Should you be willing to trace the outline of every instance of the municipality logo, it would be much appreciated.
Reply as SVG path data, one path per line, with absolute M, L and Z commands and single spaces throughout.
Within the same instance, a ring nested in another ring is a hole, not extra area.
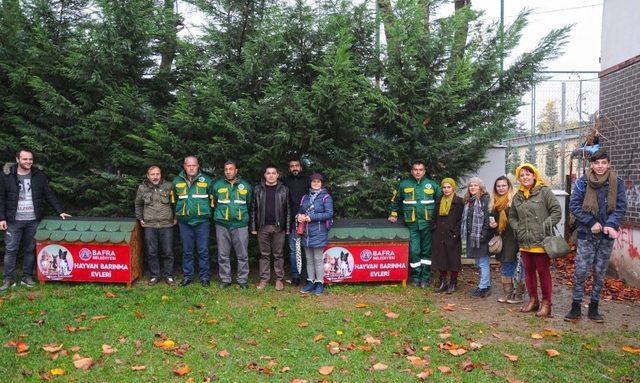
M 363 261 L 367 261 L 371 260 L 373 256 L 373 252 L 372 251 L 368 249 L 365 249 L 361 251 L 360 255 L 360 259 Z
M 90 260 L 92 255 L 91 251 L 90 250 L 86 248 L 82 248 L 79 252 L 79 256 L 81 260 L 86 261 Z

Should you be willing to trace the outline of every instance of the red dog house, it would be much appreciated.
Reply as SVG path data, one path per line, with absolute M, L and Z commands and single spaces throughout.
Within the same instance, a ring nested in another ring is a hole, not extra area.
M 72 218 L 65 220 L 57 218 L 48 218 L 41 221 L 36 234 L 37 273 L 40 282 L 55 281 L 122 283 L 129 285 L 142 274 L 142 254 L 140 226 L 134 218 Z
M 405 287 L 408 274 L 409 230 L 399 222 L 395 224 L 383 219 L 351 219 L 349 220 L 336 220 L 329 234 L 329 244 L 324 250 L 324 259 L 325 281 L 332 283 L 401 281 Z

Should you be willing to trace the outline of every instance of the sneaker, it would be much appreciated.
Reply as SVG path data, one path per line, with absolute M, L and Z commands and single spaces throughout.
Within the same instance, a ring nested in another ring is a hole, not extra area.
M 151 286 L 156 285 L 158 283 L 159 279 L 157 277 L 153 277 L 148 281 L 148 285 Z
M 248 283 L 239 283 L 240 289 L 242 290 L 249 289 L 249 287 Z
M 482 293 L 482 289 L 478 287 L 476 287 L 476 288 L 471 294 L 472 297 L 481 297 Z
M 275 290 L 278 291 L 282 291 L 284 288 L 284 284 L 282 280 L 276 280 L 275 285 Z
M 37 282 L 30 276 L 24 276 L 21 281 L 21 285 L 31 288 L 35 287 L 37 284 Z
M 317 282 L 316 285 L 314 293 L 316 296 L 320 296 L 324 291 L 324 284 L 321 282 Z
M 256 289 L 260 290 L 264 290 L 267 287 L 268 283 L 266 280 L 260 280 L 260 281 L 256 287 Z
M 209 287 L 210 285 L 210 281 L 208 280 L 201 280 L 201 285 L 204 287 Z
M 175 285 L 175 281 L 173 277 L 169 276 L 167 277 L 166 278 L 166 283 L 171 286 L 174 286 Z
M 15 281 L 14 281 L 10 279 L 5 279 L 3 283 L 0 287 L 0 293 L 3 293 L 7 291 L 11 288 L 15 287 L 16 285 Z
M 231 286 L 231 282 L 222 282 L 221 284 L 220 282 L 219 288 L 221 289 L 225 289 Z
M 480 289 L 481 291 L 480 296 L 481 298 L 485 298 L 491 295 L 491 287 L 487 287 L 487 288 Z
M 300 294 L 301 293 L 305 294 L 315 290 L 315 283 L 310 281 L 308 281 L 306 285 L 300 290 Z
M 180 283 L 180 286 L 184 287 L 192 283 L 194 281 L 190 278 L 183 278 Z

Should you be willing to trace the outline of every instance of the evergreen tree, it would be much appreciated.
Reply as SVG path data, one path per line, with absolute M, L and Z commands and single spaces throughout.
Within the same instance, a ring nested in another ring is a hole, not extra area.
M 545 175 L 550 178 L 554 178 L 558 173 L 558 151 L 555 142 L 551 142 L 547 148 L 545 159 Z
M 537 128 L 538 133 L 549 133 L 560 130 L 560 120 L 558 111 L 556 105 L 556 101 L 551 100 L 547 102 L 544 107 L 542 112 L 539 118 L 539 122 Z
M 525 155 L 525 162 L 532 164 L 537 166 L 537 153 L 535 147 L 536 146 L 528 146 Z

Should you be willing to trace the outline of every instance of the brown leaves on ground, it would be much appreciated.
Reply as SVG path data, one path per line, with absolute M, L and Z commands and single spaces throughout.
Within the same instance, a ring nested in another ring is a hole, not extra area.
M 394 319 L 398 318 L 399 316 L 400 315 L 392 311 L 388 310 L 385 309 L 384 311 L 387 318 Z
M 561 354 L 556 350 L 554 349 L 547 349 L 546 352 L 549 357 L 553 357 L 552 358 L 557 356 Z
M 175 346 L 175 342 L 169 339 L 165 339 L 167 340 L 162 340 L 154 341 L 154 343 L 153 343 L 155 346 L 165 350 L 172 350 Z
M 54 344 L 49 344 L 42 346 L 43 350 L 49 353 L 56 353 L 62 350 L 63 344 L 59 344 L 52 343 Z
M 372 345 L 381 345 L 381 341 L 378 339 L 377 339 L 370 335 L 366 335 L 364 339 L 365 343 Z
M 426 379 L 433 374 L 433 371 L 431 369 L 427 369 L 417 374 L 416 375 L 417 378 L 421 380 L 425 380 Z
M 544 336 L 551 337 L 559 337 L 560 335 L 560 333 L 553 329 L 544 329 L 543 334 Z
M 136 371 L 143 371 L 147 369 L 148 368 L 144 365 L 133 365 L 131 368 L 131 370 Z
M 537 333 L 533 333 L 529 336 L 533 339 L 542 339 L 545 337 L 542 335 Z
M 116 298 L 116 294 L 112 292 L 108 291 L 105 293 L 105 297 L 108 298 Z
M 357 308 L 367 308 L 368 306 L 368 304 L 364 303 L 358 303 L 354 306 Z
M 452 370 L 450 367 L 446 366 L 438 366 L 437 368 L 441 373 L 445 374 L 449 374 L 453 371 Z
M 451 312 L 455 311 L 455 308 L 456 304 L 449 303 L 442 307 L 443 312 L 444 311 L 448 311 Z
M 513 362 L 517 362 L 518 360 L 518 356 L 506 353 L 503 353 L 503 357 L 504 355 L 509 361 Z
M 13 340 L 11 340 L 6 343 L 5 342 L 5 347 L 15 348 L 16 354 L 19 356 L 24 356 L 28 354 L 29 348 L 29 347 L 25 342 Z
M 74 354 L 73 359 L 74 368 L 82 370 L 87 370 L 91 368 L 93 366 L 94 362 L 92 358 L 88 357 L 83 357 L 78 354 Z
M 320 333 L 316 335 L 313 340 L 316 342 L 320 341 L 321 340 L 325 339 L 325 338 L 324 334 Z
M 388 369 L 388 366 L 382 363 L 377 363 L 373 365 L 372 368 L 373 371 L 383 371 Z
M 97 321 L 106 319 L 108 317 L 105 315 L 96 315 L 89 318 L 93 321 Z
M 231 354 L 225 349 L 224 349 L 219 352 L 218 351 L 218 356 L 224 358 L 228 357 Z
M 425 358 L 423 358 L 416 356 L 407 356 L 407 360 L 410 362 L 412 366 L 420 368 L 424 367 L 430 364 L 430 360 Z
M 117 349 L 107 344 L 103 344 L 102 346 L 102 350 L 103 354 L 107 355 L 112 354 L 118 351 Z
M 90 330 L 90 327 L 85 326 L 81 326 L 77 327 L 75 326 L 67 325 L 66 328 L 67 331 L 71 333 L 82 331 L 86 331 Z
M 477 342 L 471 342 L 469 345 L 469 349 L 473 351 L 478 350 L 484 346 L 481 343 Z
M 309 323 L 305 321 L 304 322 L 298 323 L 298 327 L 301 328 L 307 328 L 309 325 Z
M 188 365 L 186 364 L 182 364 L 183 363 L 176 365 L 176 366 L 172 371 L 175 375 L 180 376 L 182 376 L 190 372 L 190 369 Z
M 328 366 L 323 366 L 318 369 L 318 371 L 321 375 L 325 376 L 330 375 L 333 371 L 335 367 L 327 365 Z
M 633 354 L 640 354 L 640 347 L 636 347 L 628 345 L 626 345 L 622 347 L 622 349 L 625 353 L 626 352 Z

